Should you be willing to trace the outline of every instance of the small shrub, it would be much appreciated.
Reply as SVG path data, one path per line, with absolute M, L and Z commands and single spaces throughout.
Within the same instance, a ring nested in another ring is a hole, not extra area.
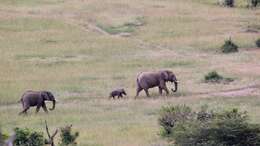
M 258 0 L 251 0 L 251 5 L 252 7 L 256 7 L 260 1 Z
M 221 82 L 219 81 L 224 80 L 222 79 L 224 78 L 215 71 L 211 71 L 213 72 L 209 72 L 206 76 L 205 74 L 204 80 L 207 82 Z
M 227 53 L 238 52 L 238 46 L 237 45 L 233 43 L 231 39 L 227 40 L 226 40 L 224 44 L 221 48 L 221 49 L 223 53 Z
M 76 139 L 79 135 L 78 131 L 77 133 L 76 131 L 73 135 L 71 130 L 72 126 L 72 125 L 68 126 L 67 126 L 60 129 L 61 133 L 60 134 L 61 139 L 60 146 L 75 146 L 77 145 L 76 140 Z
M 16 138 L 14 142 L 14 145 L 17 146 L 44 146 L 45 138 L 44 140 L 43 133 L 41 132 L 36 132 L 26 128 L 25 129 L 19 128 L 15 128 Z
M 172 128 L 174 127 L 176 123 L 181 123 L 185 121 L 193 118 L 193 114 L 190 107 L 186 106 L 187 105 L 184 105 L 180 106 L 170 106 L 162 107 L 161 111 L 160 112 L 159 123 L 163 128 L 163 130 L 161 134 L 166 136 L 171 134 L 172 132 Z
M 197 120 L 198 120 L 202 122 L 206 122 L 213 118 L 215 116 L 213 111 L 209 111 L 208 108 L 208 106 L 202 106 L 199 112 L 197 112 Z
M 1 146 L 1 143 L 3 145 L 6 139 L 7 140 L 9 137 L 9 135 L 5 133 L 1 133 L 1 130 L 0 132 L 0 146 Z
M 4 140 L 3 135 L 0 129 L 0 146 L 2 146 L 4 144 Z
M 231 78 L 224 77 L 220 75 L 215 71 L 212 71 L 205 75 L 204 80 L 206 83 L 222 83 L 226 84 L 224 83 L 229 83 L 235 80 Z
M 234 7 L 234 0 L 218 0 L 218 4 L 230 7 Z
M 234 0 L 225 0 L 225 6 L 232 7 L 234 7 Z
M 206 108 L 202 108 L 199 112 L 195 112 L 191 111 L 191 113 L 194 113 L 192 118 L 187 119 L 174 125 L 171 129 L 171 135 L 168 135 L 168 139 L 174 143 L 174 145 L 181 146 L 256 146 L 260 145 L 260 124 L 252 124 L 248 122 L 249 118 L 247 112 L 240 112 L 236 109 L 229 110 L 220 112 L 214 111 L 210 111 Z M 174 107 L 168 107 L 168 109 L 174 109 Z M 172 114 L 172 120 L 176 116 Z
M 260 38 L 256 40 L 256 46 L 260 48 Z

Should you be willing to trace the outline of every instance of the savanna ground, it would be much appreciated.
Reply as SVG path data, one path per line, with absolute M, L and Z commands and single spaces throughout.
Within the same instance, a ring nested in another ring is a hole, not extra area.
M 260 86 L 260 51 L 254 45 L 254 41 L 260 37 L 260 9 L 248 9 L 244 7 L 245 3 L 241 0 L 237 1 L 237 8 L 228 8 L 217 6 L 215 1 L 209 0 L 90 0 L 0 0 L 0 118 L 2 130 L 10 133 L 14 127 L 27 127 L 44 131 L 44 120 L 47 119 L 51 129 L 71 124 L 81 134 L 77 141 L 80 146 L 148 146 L 163 145 L 167 143 L 158 136 L 160 129 L 157 122 L 158 112 L 161 106 L 169 104 L 186 104 L 196 108 L 205 104 L 214 109 L 236 107 L 249 112 L 252 122 L 260 124 Z M 138 99 L 134 101 L 136 75 L 142 71 L 158 70 L 163 68 L 173 70 L 180 81 L 178 92 L 167 97 L 158 97 L 158 89 L 149 90 L 154 97 L 146 98 L 143 91 Z M 24 91 L 29 89 L 38 90 L 43 89 L 52 91 L 58 99 L 56 109 L 47 115 L 41 111 L 38 115 L 34 114 L 35 109 L 31 109 L 28 116 L 18 116 L 22 106 L 17 102 Z M 229 84 L 207 84 L 202 82 L 205 74 L 216 69 L 220 74 L 236 79 Z M 241 47 L 238 53 L 224 55 L 220 53 L 219 48 L 229 36 Z M 108 95 L 111 90 L 118 87 L 125 87 L 128 93 L 128 98 L 123 100 L 108 100 Z

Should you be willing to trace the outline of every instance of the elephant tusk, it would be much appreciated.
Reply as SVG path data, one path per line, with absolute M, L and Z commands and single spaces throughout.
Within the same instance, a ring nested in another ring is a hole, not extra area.
M 175 88 L 175 89 L 172 88 L 171 90 L 174 92 L 176 92 L 178 88 L 178 81 L 176 81 L 174 82 Z

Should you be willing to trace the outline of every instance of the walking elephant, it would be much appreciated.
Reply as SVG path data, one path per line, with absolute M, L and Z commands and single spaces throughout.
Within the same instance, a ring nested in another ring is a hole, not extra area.
M 115 99 L 116 96 L 119 98 L 117 99 L 122 98 L 123 98 L 123 95 L 127 95 L 127 94 L 123 88 L 122 89 L 118 89 L 114 90 L 109 94 L 109 98 L 111 98 Z
M 169 92 L 167 88 L 166 83 L 167 82 L 174 82 L 175 86 L 175 88 L 174 90 L 172 89 L 173 92 L 176 92 L 178 87 L 178 82 L 176 78 L 176 77 L 172 71 L 168 70 L 160 70 L 162 71 L 150 72 L 144 72 L 140 73 L 137 77 L 137 81 L 136 98 L 142 90 L 144 90 L 148 98 L 150 96 L 148 90 L 149 88 L 158 87 L 159 89 L 159 94 L 162 95 L 162 91 L 165 90 L 165 91 L 168 96 Z
M 35 91 L 29 90 L 31 91 L 26 91 L 22 96 L 20 100 L 20 103 L 21 101 L 23 107 L 23 111 L 18 114 L 20 114 L 27 113 L 27 109 L 28 111 L 30 107 L 35 106 L 36 106 L 36 113 L 38 113 L 41 107 L 42 107 L 45 112 L 48 113 L 48 111 L 45 103 L 46 99 L 47 101 L 51 101 L 53 102 L 53 106 L 48 110 L 54 110 L 55 108 L 56 99 L 55 98 L 51 92 L 47 91 Z

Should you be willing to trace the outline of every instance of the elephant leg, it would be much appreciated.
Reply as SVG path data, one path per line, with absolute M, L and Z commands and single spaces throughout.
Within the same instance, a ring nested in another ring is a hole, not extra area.
M 37 105 L 36 109 L 36 113 L 38 113 L 40 109 L 41 106 Z
M 162 95 L 162 89 L 163 88 L 159 87 L 159 94 Z
M 27 107 L 25 108 L 24 108 L 22 112 L 19 113 L 19 115 L 23 114 L 27 114 L 27 110 L 31 107 Z
M 136 89 L 136 94 L 135 98 L 136 98 L 140 95 L 139 94 L 143 89 L 139 87 Z
M 49 113 L 48 112 L 45 102 L 42 106 L 42 107 L 45 112 L 45 113 Z
M 169 94 L 169 90 L 168 90 L 165 82 L 160 82 L 159 88 L 162 88 L 160 89 L 165 90 L 167 96 Z
M 110 97 L 109 95 L 109 99 L 111 99 L 115 97 L 111 95 Z
M 151 97 L 150 96 L 148 89 L 144 89 L 147 96 L 147 97 Z
M 169 91 L 166 86 L 164 89 L 166 93 L 166 95 L 169 95 Z

